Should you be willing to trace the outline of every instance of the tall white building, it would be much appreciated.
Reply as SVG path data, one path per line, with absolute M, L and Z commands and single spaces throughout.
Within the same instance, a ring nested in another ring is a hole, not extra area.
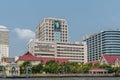
M 44 18 L 39 24 L 36 29 L 35 34 L 36 38 L 40 40 L 40 41 L 51 42 L 67 42 L 68 40 L 68 30 L 67 21 L 66 23 L 65 19 L 51 18 Z
M 1 62 L 1 58 L 4 57 L 8 57 L 9 55 L 9 33 L 8 29 L 3 26 L 0 26 L 0 60 Z
M 87 62 L 87 53 L 86 51 L 87 47 L 85 42 L 78 42 L 74 43 L 64 42 L 55 43 L 57 42 L 43 42 L 36 39 L 32 40 L 31 39 L 29 43 L 28 44 L 28 48 L 29 52 L 36 56 L 37 57 L 46 57 L 61 58 L 66 58 L 70 60 L 68 61 L 75 62 L 79 62 L 79 63 L 83 62 Z

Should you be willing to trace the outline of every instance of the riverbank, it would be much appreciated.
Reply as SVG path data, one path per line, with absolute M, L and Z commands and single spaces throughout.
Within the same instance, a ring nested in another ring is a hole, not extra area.
M 111 74 L 33 74 L 31 75 L 27 75 L 13 76 L 0 76 L 2 78 L 58 78 L 71 77 L 115 77 L 119 75 Z

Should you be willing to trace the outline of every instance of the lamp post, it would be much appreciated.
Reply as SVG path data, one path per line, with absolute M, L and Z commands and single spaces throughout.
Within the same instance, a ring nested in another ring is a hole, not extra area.
M 26 77 L 30 76 L 29 73 L 32 75 L 32 66 L 26 66 Z

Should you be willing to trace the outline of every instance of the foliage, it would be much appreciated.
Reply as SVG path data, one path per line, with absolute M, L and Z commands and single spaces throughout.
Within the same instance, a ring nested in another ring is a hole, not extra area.
M 32 67 L 32 73 L 34 74 L 38 73 L 42 73 L 43 71 L 43 64 L 39 64 Z
M 86 73 L 92 68 L 102 68 L 107 69 L 110 73 L 115 72 L 119 72 L 120 71 L 120 67 L 117 67 L 113 68 L 112 66 L 108 65 L 105 64 L 101 65 L 98 63 L 94 64 L 94 65 L 91 63 L 83 64 L 85 63 L 79 63 L 79 64 L 75 62 L 63 62 L 62 64 L 58 64 L 57 61 L 51 60 L 49 61 L 45 64 L 43 65 L 44 64 L 40 64 L 32 66 L 32 73 L 35 74 L 39 74 L 44 72 L 47 73 L 57 74 L 62 73 L 60 74 L 67 73 Z M 30 62 L 29 61 L 25 61 L 20 67 L 20 70 L 21 74 L 25 74 L 25 67 L 27 66 L 31 66 Z
M 48 61 L 45 65 L 44 69 L 46 73 L 59 73 L 60 68 L 59 64 L 55 61 L 53 60 L 49 60 L 51 61 Z
M 26 66 L 31 66 L 31 65 L 30 61 L 26 61 L 21 65 L 20 66 L 20 74 L 25 74 L 26 72 Z
M 82 72 L 87 73 L 90 68 L 92 67 L 92 63 L 87 63 L 89 64 L 84 64 L 82 67 Z
M 120 71 L 120 67 L 114 67 L 114 71 L 115 73 L 119 73 Z
M 100 64 L 99 68 L 103 68 L 109 71 L 109 73 L 110 73 L 114 72 L 114 68 L 113 70 L 112 66 L 105 64 L 101 65 Z

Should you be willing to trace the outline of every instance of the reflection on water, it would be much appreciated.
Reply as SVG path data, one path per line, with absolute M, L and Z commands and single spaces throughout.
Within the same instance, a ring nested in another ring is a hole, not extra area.
M 64 78 L 9 78 L 11 79 L 7 78 L 0 78 L 0 80 L 120 80 L 120 77 L 68 77 Z

